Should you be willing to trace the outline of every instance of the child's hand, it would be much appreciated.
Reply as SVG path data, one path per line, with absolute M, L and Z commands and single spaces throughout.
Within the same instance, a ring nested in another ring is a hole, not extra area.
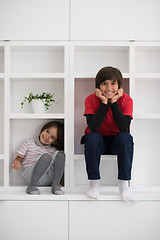
M 11 165 L 13 169 L 18 170 L 19 169 L 21 165 L 20 162 L 15 160 L 13 164 Z
M 108 99 L 103 95 L 100 89 L 96 88 L 95 92 L 97 97 L 103 102 L 101 103 L 107 104 L 108 103 Z
M 123 94 L 123 89 L 121 87 L 117 92 L 116 96 L 115 94 L 114 96 L 111 100 L 111 103 L 117 102 L 117 101 Z

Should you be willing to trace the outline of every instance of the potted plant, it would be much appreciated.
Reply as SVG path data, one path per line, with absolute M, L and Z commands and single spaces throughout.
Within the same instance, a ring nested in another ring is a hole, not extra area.
M 35 113 L 43 112 L 43 113 L 47 111 L 51 105 L 52 102 L 55 102 L 55 99 L 53 97 L 54 94 L 51 94 L 47 92 L 48 93 L 43 92 L 40 94 L 36 94 L 35 96 L 32 92 L 30 93 L 29 93 L 28 97 L 25 96 L 23 101 L 21 103 L 21 107 L 23 108 L 25 102 L 32 103 L 32 111 Z

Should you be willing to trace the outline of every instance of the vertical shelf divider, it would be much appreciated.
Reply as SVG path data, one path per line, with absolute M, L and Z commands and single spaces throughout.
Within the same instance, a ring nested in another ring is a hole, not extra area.
M 74 44 L 71 44 L 70 47 L 70 116 L 73 116 L 71 117 L 70 118 L 70 158 L 71 156 L 70 163 L 70 189 L 73 189 L 75 186 L 75 182 L 74 173 L 75 169 L 74 152 L 74 94 L 75 78 L 74 74 L 75 64 L 75 48 Z
M 130 42 L 129 53 L 129 65 L 130 79 L 129 90 L 131 98 L 134 100 L 135 94 L 135 75 L 134 77 L 135 69 L 135 50 L 134 41 L 132 41 Z M 134 186 L 135 173 L 134 162 L 134 154 L 133 156 L 132 173 L 132 178 L 130 182 L 130 184 L 133 188 Z M 133 118 L 130 129 L 131 133 L 131 135 L 134 135 L 135 126 L 134 117 L 134 108 L 133 109 Z M 134 142 L 134 137 L 133 140 Z M 134 104 L 133 106 L 134 107 Z
M 65 44 L 64 49 L 64 133 L 65 139 L 64 137 L 65 147 L 66 160 L 65 165 L 65 187 L 67 191 L 69 189 L 70 179 L 69 171 L 70 169 L 70 131 L 70 99 L 68 95 L 68 94 L 70 91 L 69 71 L 69 44 Z
M 9 108 L 10 110 L 9 102 L 10 90 L 9 92 L 10 86 L 9 80 L 10 72 L 10 46 L 9 42 L 5 42 L 4 53 L 4 188 L 7 189 L 8 189 L 9 185 L 9 155 L 10 137 L 10 133 L 9 114 Z

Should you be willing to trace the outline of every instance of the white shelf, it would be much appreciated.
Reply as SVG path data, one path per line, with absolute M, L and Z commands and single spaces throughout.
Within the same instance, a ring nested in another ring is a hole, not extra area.
M 43 41 L 16 41 L 12 40 L 14 41 L 9 41 L 8 43 L 10 47 L 18 47 L 16 48 L 23 47 L 25 50 L 25 47 L 52 47 L 49 49 L 53 49 L 55 47 L 57 50 L 57 47 L 61 47 L 58 49 L 63 49 L 64 46 L 69 44 L 65 41 L 50 41 L 52 40 L 46 41 L 41 40 Z
M 138 79 L 143 79 L 147 81 L 149 79 L 160 79 L 160 73 L 136 73 L 135 75 L 134 73 L 135 80 Z
M 99 40 L 95 41 L 76 41 L 72 40 L 70 44 L 71 46 L 85 48 L 85 49 L 89 47 L 91 49 L 92 46 L 94 50 L 96 46 L 97 47 L 111 47 L 111 49 L 118 48 L 116 47 L 121 47 L 126 49 L 128 47 L 129 49 L 130 43 L 129 41 L 97 41 Z
M 160 114 L 141 114 L 135 113 L 134 115 L 134 119 L 138 119 L 136 120 L 141 119 L 145 120 L 149 119 L 154 120 L 159 119 L 160 121 Z
M 38 113 L 17 113 L 13 114 L 10 114 L 9 119 L 64 119 L 65 115 L 62 113 L 59 114 L 55 113 L 38 114 L 36 114 Z
M 74 76 L 76 78 L 82 78 L 86 79 L 87 78 L 92 78 L 90 79 L 95 78 L 96 74 L 92 74 L 85 72 L 87 73 L 75 73 Z M 130 74 L 128 73 L 122 73 L 123 78 L 130 78 Z
M 146 192 L 151 193 L 160 193 L 160 186 L 150 185 L 138 184 L 135 186 L 131 186 L 133 190 L 134 191 L 138 193 L 142 193 Z
M 67 190 L 64 195 L 53 195 L 49 189 L 48 190 L 40 191 L 43 193 L 40 195 L 30 195 L 25 193 L 25 189 L 24 191 L 6 191 L 0 192 L 0 201 L 98 201 L 96 202 L 103 201 L 122 201 L 119 194 L 118 190 L 114 191 L 100 192 L 100 195 L 98 200 L 90 199 L 92 198 L 87 197 L 84 191 L 80 192 L 72 191 L 67 192 Z M 131 202 L 138 201 L 159 201 L 160 199 L 160 192 L 153 192 L 155 193 L 146 192 L 140 193 L 135 191 L 134 190 L 133 195 Z
M 143 47 L 141 48 L 149 47 L 153 48 L 156 47 L 160 47 L 160 42 L 158 41 L 135 41 L 134 45 L 137 47 Z
M 16 78 L 15 79 L 33 78 L 37 79 L 42 78 L 46 78 L 53 79 L 51 78 L 56 79 L 54 78 L 59 79 L 63 79 L 65 75 L 63 74 L 65 73 L 13 73 L 8 76 L 12 79 Z
M 117 156 L 115 155 L 102 155 L 101 158 L 102 161 L 109 161 L 112 160 L 110 161 L 117 160 Z M 83 154 L 81 155 L 75 154 L 74 156 L 74 160 L 77 160 L 84 161 L 84 155 Z

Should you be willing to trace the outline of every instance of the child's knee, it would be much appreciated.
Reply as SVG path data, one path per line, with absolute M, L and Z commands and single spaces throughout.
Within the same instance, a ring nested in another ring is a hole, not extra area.
M 56 158 L 58 158 L 64 161 L 65 161 L 65 153 L 62 151 L 58 151 L 58 154 L 57 152 Z
M 127 132 L 121 132 L 117 134 L 117 138 L 120 143 L 128 144 L 132 143 L 133 145 L 133 137 Z
M 47 162 L 51 162 L 52 158 L 51 154 L 47 153 L 43 153 L 45 154 L 42 154 L 38 161 L 44 162 L 43 161 Z
M 55 162 L 59 161 L 60 163 L 60 161 L 65 163 L 65 159 L 66 159 L 65 153 L 61 150 L 59 151 L 57 151 L 53 154 L 52 159 L 52 160 L 55 165 Z
M 92 145 L 96 145 L 102 141 L 103 140 L 103 136 L 99 133 L 95 132 L 90 132 L 92 133 L 87 134 L 85 138 L 85 145 L 87 143 Z

